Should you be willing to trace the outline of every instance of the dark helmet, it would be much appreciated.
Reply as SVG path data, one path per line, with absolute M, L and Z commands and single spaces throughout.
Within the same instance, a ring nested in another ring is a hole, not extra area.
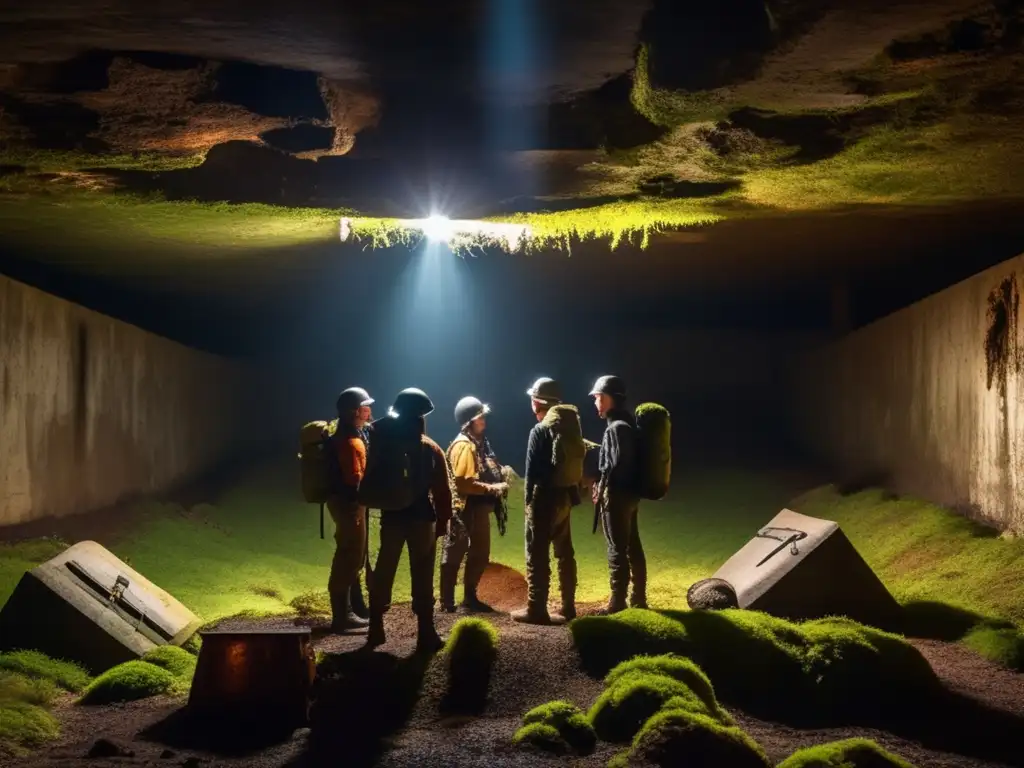
M 455 407 L 454 412 L 455 421 L 461 429 L 475 419 L 490 412 L 490 408 L 476 397 L 468 396 L 459 400 Z
M 624 381 L 617 376 L 611 375 L 606 375 L 597 379 L 589 394 L 591 396 L 599 394 L 605 394 L 615 398 L 624 399 L 626 396 L 626 389 Z
M 396 397 L 392 406 L 392 410 L 396 416 L 407 418 L 418 418 L 430 414 L 434 409 L 434 405 L 425 392 L 417 388 L 408 388 L 401 391 Z
M 560 403 L 562 399 L 562 395 L 560 385 L 553 379 L 547 377 L 543 377 L 536 380 L 532 386 L 526 393 L 533 399 L 547 403 Z
M 359 408 L 359 407 L 372 405 L 375 401 L 364 388 L 352 387 L 341 392 L 336 401 L 336 408 L 339 416 Z

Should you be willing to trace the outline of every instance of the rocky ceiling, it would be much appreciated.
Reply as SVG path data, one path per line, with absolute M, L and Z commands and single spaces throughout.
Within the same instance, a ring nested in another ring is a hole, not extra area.
M 106 252 L 168 253 L 193 262 L 337 241 L 339 213 L 349 214 L 361 241 L 391 242 L 403 232 L 392 217 L 421 216 L 436 208 L 451 216 L 527 223 L 542 244 L 565 246 L 592 236 L 619 238 L 698 224 L 839 212 L 1014 204 L 1023 196 L 1024 4 L 1018 0 L 718 0 L 570 0 L 406 1 L 294 0 L 289 3 L 180 0 L 149 5 L 116 0 L 7 1 L 0 10 L 0 234 L 15 248 Z

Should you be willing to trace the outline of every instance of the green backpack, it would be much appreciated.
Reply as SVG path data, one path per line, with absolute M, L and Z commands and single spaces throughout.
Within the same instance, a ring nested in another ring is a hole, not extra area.
M 648 402 L 639 404 L 635 411 L 637 446 L 637 485 L 641 498 L 655 501 L 663 499 L 668 493 L 671 475 L 671 423 L 669 411 L 657 403 Z
M 554 438 L 552 456 L 554 467 L 551 482 L 554 487 L 569 487 L 579 485 L 583 479 L 585 458 L 587 450 L 582 434 L 582 429 L 578 410 L 574 405 L 560 404 L 551 407 L 541 422 L 552 431 Z
M 340 470 L 337 457 L 333 449 L 333 437 L 336 432 L 338 424 L 336 419 L 331 421 L 313 421 L 303 425 L 300 431 L 300 449 L 298 456 L 300 467 L 301 488 L 303 497 L 306 502 L 320 504 L 320 536 L 324 539 L 324 523 L 323 508 L 335 488 Z

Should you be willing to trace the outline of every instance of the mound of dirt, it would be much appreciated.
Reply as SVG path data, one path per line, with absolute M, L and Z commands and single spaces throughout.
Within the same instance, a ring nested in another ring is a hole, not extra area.
M 518 571 L 507 566 L 496 563 L 489 563 L 478 587 L 478 596 L 485 602 L 500 611 L 510 612 L 526 605 L 527 595 L 527 583 L 525 577 Z

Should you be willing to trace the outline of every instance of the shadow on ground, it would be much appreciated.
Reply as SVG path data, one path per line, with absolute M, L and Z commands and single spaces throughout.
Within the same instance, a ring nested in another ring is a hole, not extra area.
M 194 714 L 184 707 L 139 733 L 143 739 L 181 750 L 198 750 L 226 756 L 237 757 L 251 755 L 292 740 L 296 728 L 282 723 L 280 718 L 272 717 L 253 719 L 212 718 L 207 715 Z
M 388 740 L 406 724 L 420 695 L 425 674 L 432 658 L 420 653 L 402 659 L 388 653 L 358 650 L 329 656 L 319 665 L 310 723 L 311 730 L 304 752 L 288 764 L 296 768 L 310 766 L 343 765 L 355 768 L 374 765 L 388 746 Z

